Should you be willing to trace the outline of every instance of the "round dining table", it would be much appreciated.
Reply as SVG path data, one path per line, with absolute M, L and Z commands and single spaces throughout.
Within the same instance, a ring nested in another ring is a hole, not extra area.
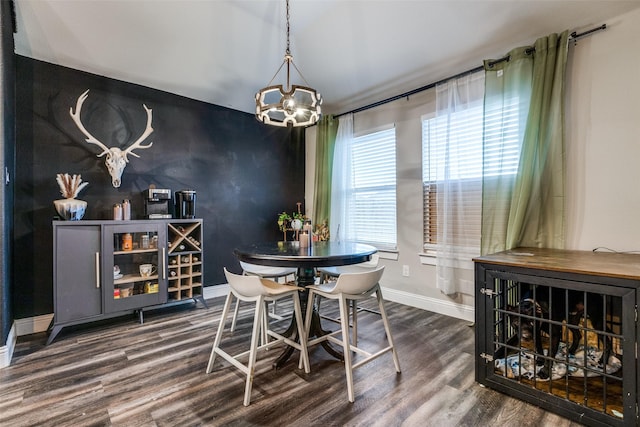
M 377 250 L 374 246 L 351 241 L 316 241 L 306 246 L 301 246 L 299 241 L 276 241 L 272 242 L 257 243 L 238 247 L 233 251 L 239 261 L 260 265 L 282 267 L 294 267 L 298 268 L 297 279 L 298 286 L 304 288 L 315 283 L 316 273 L 316 268 L 350 265 L 368 261 Z M 309 337 L 324 335 L 328 333 L 322 329 L 319 315 L 314 306 L 311 321 Z M 274 363 L 275 368 L 281 367 L 293 353 L 293 347 L 288 347 Z M 342 353 L 332 348 L 326 341 L 320 344 L 331 354 L 338 359 L 343 360 Z M 303 291 L 301 297 L 302 309 L 306 310 L 308 292 Z M 294 318 L 286 334 L 291 335 L 296 331 Z
M 316 241 L 307 246 L 301 246 L 299 241 L 277 241 L 252 244 L 238 247 L 234 251 L 235 256 L 241 261 L 253 264 L 282 267 L 298 267 L 298 284 L 303 287 L 314 283 L 316 268 L 349 265 L 368 261 L 377 250 L 374 246 L 351 241 Z

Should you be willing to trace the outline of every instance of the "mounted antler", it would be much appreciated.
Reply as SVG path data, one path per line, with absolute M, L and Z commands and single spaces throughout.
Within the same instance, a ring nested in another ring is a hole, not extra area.
M 88 95 L 89 89 L 78 98 L 74 112 L 73 107 L 70 108 L 70 115 L 75 123 L 83 134 L 87 137 L 85 142 L 96 145 L 104 151 L 96 156 L 101 157 L 106 155 L 105 164 L 112 178 L 112 183 L 115 188 L 119 187 L 121 183 L 121 177 L 125 167 L 129 161 L 127 155 L 130 154 L 138 158 L 141 157 L 132 151 L 136 149 L 146 149 L 152 146 L 154 142 L 150 142 L 146 145 L 141 144 L 153 131 L 152 124 L 152 110 L 143 104 L 144 109 L 147 113 L 147 120 L 146 127 L 142 135 L 136 141 L 123 151 L 117 147 L 108 147 L 93 136 L 84 126 L 81 121 L 80 115 L 82 106 Z
M 141 157 L 132 151 L 137 148 L 144 149 L 150 148 L 154 142 L 151 142 L 147 145 L 141 145 L 144 140 L 153 132 L 153 128 L 151 127 L 152 117 L 152 110 L 143 104 L 144 109 L 147 113 L 147 122 L 145 130 L 141 136 L 131 145 L 123 152 L 126 161 L 128 162 L 127 154 L 130 154 L 135 157 Z

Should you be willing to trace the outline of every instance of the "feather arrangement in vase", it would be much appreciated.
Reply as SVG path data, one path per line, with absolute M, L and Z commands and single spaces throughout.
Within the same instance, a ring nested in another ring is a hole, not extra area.
M 60 188 L 60 191 L 64 199 L 54 200 L 54 205 L 56 210 L 60 217 L 66 220 L 81 220 L 85 213 L 87 204 L 87 201 L 77 200 L 76 198 L 81 190 L 88 185 L 88 182 L 82 182 L 81 175 L 75 175 L 71 176 L 67 173 L 63 174 L 57 174 L 56 180 Z

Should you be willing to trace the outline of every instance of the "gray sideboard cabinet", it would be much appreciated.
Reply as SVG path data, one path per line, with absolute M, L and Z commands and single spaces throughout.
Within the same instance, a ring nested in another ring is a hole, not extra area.
M 176 301 L 175 292 L 168 292 L 169 275 L 176 275 L 175 270 L 168 267 L 168 262 L 174 262 L 178 255 L 170 257 L 171 243 L 167 239 L 175 237 L 175 230 L 189 230 L 189 246 L 182 256 L 185 260 L 197 260 L 196 266 L 189 270 L 190 276 L 198 276 L 197 292 L 182 293 L 182 299 L 200 300 L 205 305 L 202 295 L 202 220 L 168 220 L 101 221 L 53 221 L 53 269 L 54 315 L 47 344 L 51 343 L 64 327 L 115 317 L 131 312 L 138 312 L 140 323 L 143 323 L 143 309 Z

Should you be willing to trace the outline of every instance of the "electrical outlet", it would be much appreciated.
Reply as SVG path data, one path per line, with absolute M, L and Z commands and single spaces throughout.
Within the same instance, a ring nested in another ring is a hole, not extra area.
M 410 272 L 409 267 L 408 265 L 403 265 L 402 270 L 402 274 L 404 277 L 408 277 L 410 276 Z

